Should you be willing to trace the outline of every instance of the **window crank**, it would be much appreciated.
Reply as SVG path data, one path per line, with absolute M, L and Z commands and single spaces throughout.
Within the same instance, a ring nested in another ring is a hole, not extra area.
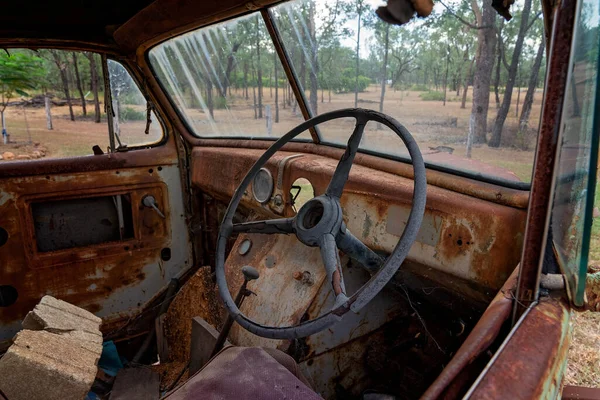
M 164 214 L 162 213 L 158 207 L 155 198 L 151 195 L 147 195 L 142 198 L 142 204 L 146 207 L 147 207 L 151 208 L 159 214 L 162 219 L 166 218 Z

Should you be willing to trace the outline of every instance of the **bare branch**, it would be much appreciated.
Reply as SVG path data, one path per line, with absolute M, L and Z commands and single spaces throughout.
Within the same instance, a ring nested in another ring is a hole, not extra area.
M 501 52 L 501 59 L 504 66 L 508 71 L 510 68 L 510 64 L 507 62 L 505 49 L 504 42 L 503 42 L 501 34 L 498 34 L 498 39 L 499 43 L 498 43 L 500 54 Z
M 528 32 L 529 30 L 542 14 L 542 11 L 539 11 L 531 20 L 526 28 L 525 32 Z
M 438 1 L 444 6 L 449 13 L 450 14 L 456 18 L 462 23 L 472 29 L 487 29 L 491 27 L 492 26 L 480 26 L 468 21 L 464 19 L 460 16 L 455 13 L 451 8 L 442 1 Z M 477 16 L 477 11 L 474 10 L 474 11 Z

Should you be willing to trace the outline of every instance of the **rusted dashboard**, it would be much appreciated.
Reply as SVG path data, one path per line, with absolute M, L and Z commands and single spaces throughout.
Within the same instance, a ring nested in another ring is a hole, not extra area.
M 426 211 L 421 229 L 406 262 L 418 274 L 425 275 L 433 281 L 442 281 L 446 285 L 462 282 L 463 291 L 480 300 L 491 299 L 518 263 L 520 256 L 525 222 L 526 210 L 480 199 L 429 184 Z M 346 224 L 354 234 L 373 249 L 390 253 L 402 233 L 411 208 L 413 181 L 409 178 L 354 164 L 341 201 Z M 290 189 L 296 179 L 305 178 L 313 185 L 315 195 L 323 194 L 339 160 L 320 155 L 292 152 L 279 152 L 265 165 L 273 179 L 273 190 L 270 200 L 262 204 L 255 200 L 250 187 L 243 197 L 242 206 L 268 218 L 294 214 Z M 224 202 L 228 202 L 238 184 L 264 151 L 259 149 L 247 149 L 195 147 L 192 154 L 192 183 L 195 187 Z M 474 181 L 465 179 L 465 185 L 478 185 Z M 454 180 L 462 178 L 448 176 Z

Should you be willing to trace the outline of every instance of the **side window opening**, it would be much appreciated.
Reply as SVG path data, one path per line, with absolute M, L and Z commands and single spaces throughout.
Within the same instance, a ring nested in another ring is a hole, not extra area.
M 159 142 L 163 136 L 163 131 L 150 103 L 146 99 L 126 68 L 119 62 L 112 60 L 108 60 L 108 68 L 110 80 L 111 93 L 113 116 L 113 130 L 117 144 L 121 148 L 135 146 L 144 146 Z
M 50 49 L 9 49 L 0 53 L 0 124 L 2 128 L 2 139 L 0 143 L 0 163 L 14 161 L 63 158 L 100 154 L 107 151 L 109 144 L 108 120 L 104 105 L 104 79 L 101 56 L 91 52 Z M 150 115 L 152 121 L 146 135 L 147 107 L 146 102 L 139 89 L 127 70 L 118 62 L 109 60 L 110 78 L 114 80 L 113 97 L 118 102 L 120 114 L 119 125 L 123 144 L 129 148 L 139 146 L 149 146 L 160 142 L 163 136 L 162 127 L 152 111 Z

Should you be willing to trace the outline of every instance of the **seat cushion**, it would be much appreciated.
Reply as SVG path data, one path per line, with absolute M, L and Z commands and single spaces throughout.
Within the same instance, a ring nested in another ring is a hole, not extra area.
M 170 400 L 197 399 L 275 400 L 288 399 L 308 400 L 322 399 L 288 369 L 262 348 L 228 347 L 222 351 L 205 366 L 180 387 L 165 397 Z

